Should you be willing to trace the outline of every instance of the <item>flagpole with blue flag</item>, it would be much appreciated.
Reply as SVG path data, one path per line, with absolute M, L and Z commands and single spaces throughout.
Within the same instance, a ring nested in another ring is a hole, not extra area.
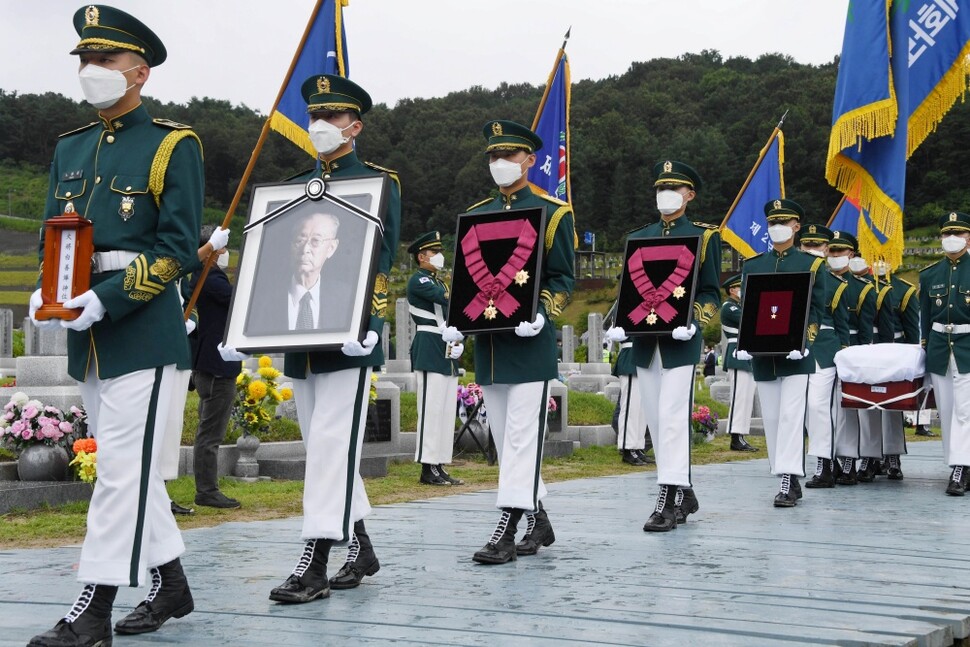
M 871 262 L 883 258 L 894 270 L 902 262 L 906 160 L 937 126 L 956 100 L 967 90 L 970 77 L 970 6 L 959 0 L 853 0 L 849 6 L 833 107 L 832 129 L 826 166 L 826 180 L 852 199 L 857 192 L 860 215 L 858 237 L 861 254 Z
M 771 134 L 720 226 L 721 237 L 746 259 L 769 250 L 771 244 L 767 235 L 768 224 L 762 208 L 768 201 L 785 197 L 783 168 L 784 162 L 784 139 L 782 126 L 787 115 L 787 110 Z
M 280 89 L 242 175 L 221 227 L 227 230 L 270 130 L 275 130 L 311 155 L 317 157 L 306 131 L 308 119 L 300 90 L 303 80 L 314 74 L 338 74 L 346 77 L 349 73 L 349 62 L 342 16 L 342 8 L 348 5 L 349 0 L 317 0 L 294 56 L 287 71 Z M 212 252 L 206 260 L 195 289 L 185 306 L 184 317 L 188 318 L 198 298 L 201 288 L 217 254 Z
M 543 140 L 543 147 L 535 152 L 536 164 L 528 170 L 528 180 L 536 190 L 567 202 L 571 202 L 571 189 L 569 177 L 569 120 L 570 94 L 570 74 L 568 58 L 564 50 L 570 34 L 571 28 L 565 34 L 563 43 L 558 53 L 533 122 L 532 129 Z

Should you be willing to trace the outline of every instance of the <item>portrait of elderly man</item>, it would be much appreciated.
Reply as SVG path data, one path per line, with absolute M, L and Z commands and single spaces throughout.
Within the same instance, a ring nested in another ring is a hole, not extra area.
M 343 284 L 331 280 L 326 283 L 321 279 L 324 265 L 336 252 L 339 244 L 338 233 L 340 223 L 337 217 L 328 213 L 312 213 L 299 220 L 293 230 L 291 256 L 292 277 L 287 294 L 287 330 L 329 329 L 345 319 L 346 309 L 338 306 L 348 303 L 333 292 Z

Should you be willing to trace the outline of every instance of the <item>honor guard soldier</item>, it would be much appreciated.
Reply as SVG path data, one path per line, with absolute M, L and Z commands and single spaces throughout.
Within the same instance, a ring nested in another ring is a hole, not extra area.
M 917 287 L 893 273 L 887 261 L 877 261 L 874 265 L 873 269 L 877 281 L 885 281 L 891 288 L 889 294 L 893 319 L 894 341 L 898 343 L 911 344 L 918 344 L 920 340 L 919 323 L 919 301 Z M 882 414 L 882 438 L 884 466 L 888 480 L 902 480 L 901 455 L 907 453 L 905 439 L 903 412 L 886 410 Z
M 826 308 L 822 311 L 817 334 L 811 346 L 815 364 L 815 372 L 810 375 L 807 399 L 807 417 L 806 426 L 809 440 L 808 455 L 816 457 L 816 471 L 812 478 L 806 482 L 806 487 L 832 487 L 831 470 L 826 473 L 824 460 L 832 458 L 837 416 L 835 353 L 849 345 L 849 331 L 846 310 L 838 307 L 846 286 L 846 280 L 835 275 L 826 267 L 825 271 L 816 272 L 816 281 L 823 281 L 826 287 Z M 833 232 L 823 225 L 809 224 L 799 230 L 797 237 L 801 251 L 825 260 Z
M 373 105 L 368 93 L 352 81 L 335 75 L 314 75 L 305 80 L 301 88 L 309 116 L 308 136 L 318 153 L 317 168 L 292 180 L 303 182 L 313 178 L 337 179 L 388 174 L 392 180 L 383 215 L 384 226 L 367 334 L 364 341 L 348 340 L 339 351 L 288 352 L 284 359 L 284 374 L 292 379 L 300 429 L 307 452 L 304 488 L 303 553 L 291 575 L 270 593 L 271 600 L 287 603 L 302 603 L 329 596 L 331 590 L 357 587 L 365 575 L 373 575 L 381 568 L 362 520 L 371 510 L 359 469 L 372 370 L 384 363 L 383 351 L 378 341 L 383 327 L 387 301 L 387 278 L 395 258 L 400 230 L 401 189 L 395 172 L 358 159 L 354 145 L 363 128 L 362 117 Z M 327 563 L 332 545 L 350 541 L 346 562 L 328 584 Z
M 654 462 L 645 455 L 647 426 L 640 400 L 640 394 L 631 341 L 624 341 L 619 344 L 620 348 L 612 374 L 620 379 L 619 410 L 617 424 L 617 445 L 623 462 L 632 465 L 642 467 Z
M 420 483 L 445 486 L 464 483 L 446 472 L 442 464 L 451 464 L 454 440 L 454 424 L 458 378 L 458 361 L 464 349 L 462 342 L 446 343 L 442 337 L 449 298 L 448 288 L 438 275 L 445 263 L 439 231 L 431 231 L 417 238 L 406 250 L 420 267 L 409 279 L 406 290 L 409 314 L 416 327 L 416 332 L 410 348 L 411 365 L 417 379 L 417 412 L 418 416 L 415 461 L 422 465 Z
M 876 311 L 876 293 L 873 285 L 853 272 L 851 268 L 860 264 L 852 262 L 857 258 L 858 243 L 854 235 L 841 231 L 834 231 L 829 245 L 827 261 L 832 273 L 846 281 L 846 287 L 839 300 L 840 307 L 846 311 L 849 327 L 849 346 L 871 344 Z M 836 420 L 835 461 L 830 471 L 823 471 L 819 478 L 821 482 L 812 481 L 812 487 L 831 487 L 829 473 L 839 485 L 853 485 L 858 482 L 855 460 L 859 457 L 860 445 L 860 410 L 838 407 Z
M 970 258 L 967 251 L 967 243 L 970 238 L 970 215 L 959 212 L 952 212 L 941 217 L 939 224 L 944 257 L 920 272 L 919 289 L 921 320 L 921 343 L 926 351 L 926 371 L 929 375 L 936 397 L 943 437 L 944 461 L 953 468 L 945 493 L 955 496 L 965 496 L 970 466 Z
M 804 434 L 809 376 L 816 370 L 816 362 L 810 355 L 811 346 L 817 335 L 824 316 L 826 297 L 826 281 L 817 276 L 824 265 L 824 260 L 805 253 L 794 246 L 794 237 L 800 226 L 803 208 L 793 200 L 779 199 L 766 203 L 764 210 L 768 223 L 768 232 L 773 249 L 745 261 L 742 274 L 761 273 L 810 272 L 816 275 L 811 295 L 808 322 L 808 341 L 806 350 L 794 349 L 784 357 L 760 356 L 752 358 L 749 353 L 738 349 L 735 355 L 742 359 L 751 359 L 763 415 L 765 434 L 772 474 L 781 476 L 780 490 L 774 500 L 774 507 L 794 507 L 802 495 L 798 478 L 804 475 Z
M 151 69 L 165 61 L 167 51 L 158 37 L 134 16 L 105 5 L 90 5 L 76 11 L 73 23 L 81 39 L 71 53 L 80 56 L 80 82 L 86 101 L 98 109 L 98 121 L 59 137 L 51 168 L 45 220 L 73 210 L 92 222 L 95 251 L 90 290 L 67 301 L 64 306 L 81 310 L 73 321 L 51 319 L 34 325 L 68 328 L 68 372 L 78 382 L 90 425 L 98 441 L 98 477 L 91 500 L 77 576 L 84 587 L 70 612 L 49 631 L 33 638 L 29 644 L 34 647 L 103 644 L 112 644 L 111 610 L 119 586 L 141 586 L 150 571 L 152 587 L 146 599 L 114 627 L 119 634 L 154 632 L 171 617 L 182 617 L 194 610 L 193 599 L 179 559 L 185 549 L 158 466 L 176 370 L 190 367 L 190 353 L 175 281 L 196 259 L 204 181 L 201 143 L 188 126 L 150 117 L 140 97 Z M 29 300 L 32 320 L 42 301 L 38 290 Z M 43 260 L 45 241 L 41 238 L 39 257 Z
M 727 292 L 727 298 L 721 306 L 720 313 L 721 328 L 726 340 L 726 347 L 723 360 L 723 367 L 728 374 L 731 387 L 731 398 L 728 423 L 728 432 L 731 438 L 730 449 L 734 451 L 753 452 L 758 450 L 746 441 L 745 436 L 749 434 L 755 393 L 755 387 L 750 361 L 737 359 L 734 355 L 737 345 L 741 314 L 741 296 L 742 276 L 738 274 L 727 279 L 720 285 Z
M 568 303 L 574 286 L 574 218 L 570 205 L 552 197 L 535 193 L 528 183 L 527 172 L 536 162 L 535 151 L 542 147 L 542 140 L 526 127 L 511 121 L 493 120 L 483 127 L 490 172 L 500 194 L 469 207 L 470 213 L 515 208 L 541 207 L 545 209 L 547 226 L 543 236 L 544 253 L 539 281 L 539 301 L 536 320 L 520 322 L 514 331 L 477 335 L 474 354 L 476 378 L 481 385 L 488 410 L 488 419 L 499 457 L 499 478 L 497 506 L 501 511 L 500 519 L 489 541 L 472 557 L 477 563 L 500 564 L 516 559 L 516 555 L 531 555 L 556 540 L 542 501 L 547 491 L 540 474 L 543 442 L 546 426 L 549 381 L 558 376 L 558 352 L 554 320 Z M 515 544 L 517 525 L 524 513 L 528 519 L 523 541 Z
M 657 206 L 661 216 L 658 222 L 635 230 L 628 235 L 629 239 L 674 236 L 695 236 L 701 238 L 692 324 L 673 329 L 670 337 L 659 335 L 639 336 L 632 341 L 643 408 L 651 435 L 657 466 L 657 480 L 660 487 L 655 509 L 644 525 L 644 532 L 670 531 L 700 508 L 690 481 L 691 405 L 696 365 L 701 354 L 702 338 L 701 330 L 716 314 L 720 305 L 720 238 L 716 227 L 688 220 L 685 215 L 688 204 L 702 188 L 701 178 L 693 168 L 681 162 L 667 160 L 654 167 Z M 612 327 L 606 334 L 609 341 L 621 342 L 627 339 L 622 327 Z

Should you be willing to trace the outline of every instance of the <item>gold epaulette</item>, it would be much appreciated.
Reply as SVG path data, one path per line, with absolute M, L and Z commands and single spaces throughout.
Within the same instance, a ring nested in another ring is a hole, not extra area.
M 382 173 L 387 173 L 391 179 L 398 186 L 399 192 L 401 189 L 401 182 L 397 171 L 383 167 L 374 163 L 368 161 L 364 161 L 363 164 L 368 167 Z
M 149 172 L 149 192 L 153 195 L 156 205 L 160 205 L 161 197 L 164 187 L 164 180 L 168 165 L 176 146 L 182 139 L 191 138 L 195 139 L 198 144 L 202 155 L 202 143 L 194 132 L 188 129 L 179 129 L 169 133 L 164 137 L 155 154 Z
M 157 118 L 152 120 L 154 124 L 164 127 L 176 130 L 188 130 L 192 128 L 190 126 L 162 118 Z
M 476 208 L 484 205 L 490 202 L 494 199 L 492 198 L 487 198 L 485 199 L 472 205 L 466 209 L 466 212 L 470 211 Z
M 911 284 L 909 284 L 910 286 L 906 292 L 901 300 L 900 307 L 900 312 L 905 312 L 909 302 L 913 295 L 917 294 L 917 288 Z
M 831 311 L 835 312 L 841 297 L 847 288 L 848 284 L 847 282 L 843 280 L 834 293 L 831 305 Z
M 548 223 L 545 235 L 545 248 L 547 252 L 551 250 L 555 236 L 555 234 L 560 222 L 565 215 L 571 213 L 571 207 L 565 203 L 560 203 L 564 206 L 562 206 L 554 212 Z
M 933 263 L 919 270 L 921 272 L 925 271 L 935 266 L 940 263 L 943 259 L 940 259 Z
M 100 122 L 95 121 L 76 129 L 58 135 L 58 138 L 62 138 L 68 136 L 84 131 L 94 126 L 99 124 Z
M 883 303 L 891 288 L 891 286 L 886 286 L 877 292 L 877 311 L 881 308 Z
M 823 258 L 816 258 L 813 263 L 811 269 L 811 273 L 816 273 L 822 264 L 823 264 L 827 261 Z
M 874 289 L 873 285 L 867 282 L 863 281 L 865 284 L 860 294 L 857 302 L 856 313 L 860 313 L 862 306 L 864 302 L 865 298 L 870 290 Z
M 568 203 L 548 194 L 544 194 L 536 193 L 537 196 L 548 201 L 561 206 L 568 206 Z
M 719 233 L 719 228 L 711 226 L 705 225 L 702 223 L 694 223 L 700 226 L 707 228 L 702 235 L 702 238 L 700 254 L 700 263 L 703 264 L 706 259 L 706 252 L 709 242 L 713 236 Z

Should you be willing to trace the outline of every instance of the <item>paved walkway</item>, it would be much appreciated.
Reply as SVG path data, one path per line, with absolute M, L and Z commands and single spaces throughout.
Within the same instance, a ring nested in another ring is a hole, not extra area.
M 485 567 L 469 558 L 487 539 L 497 518 L 492 490 L 377 508 L 367 523 L 383 566 L 357 590 L 333 592 L 331 599 L 298 606 L 281 606 L 267 600 L 268 591 L 283 580 L 300 555 L 299 519 L 231 524 L 184 532 L 189 551 L 183 559 L 196 597 L 196 612 L 144 637 L 116 637 L 115 646 L 161 644 L 210 646 L 303 645 L 651 645 L 906 645 L 947 646 L 970 633 L 970 581 L 967 577 L 970 499 L 943 495 L 948 469 L 942 465 L 940 442 L 915 443 L 903 463 L 906 480 L 809 491 L 797 509 L 775 509 L 770 505 L 777 486 L 764 460 L 696 467 L 693 475 L 702 510 L 673 533 L 649 534 L 640 530 L 656 497 L 655 475 L 636 474 L 552 484 L 546 503 L 558 537 L 555 545 L 509 565 Z M 77 547 L 0 552 L 0 645 L 24 645 L 30 636 L 48 628 L 71 605 L 78 590 L 73 571 L 79 553 Z M 115 619 L 139 602 L 145 589 L 119 591 Z M 333 572 L 343 560 L 341 548 L 331 558 Z

